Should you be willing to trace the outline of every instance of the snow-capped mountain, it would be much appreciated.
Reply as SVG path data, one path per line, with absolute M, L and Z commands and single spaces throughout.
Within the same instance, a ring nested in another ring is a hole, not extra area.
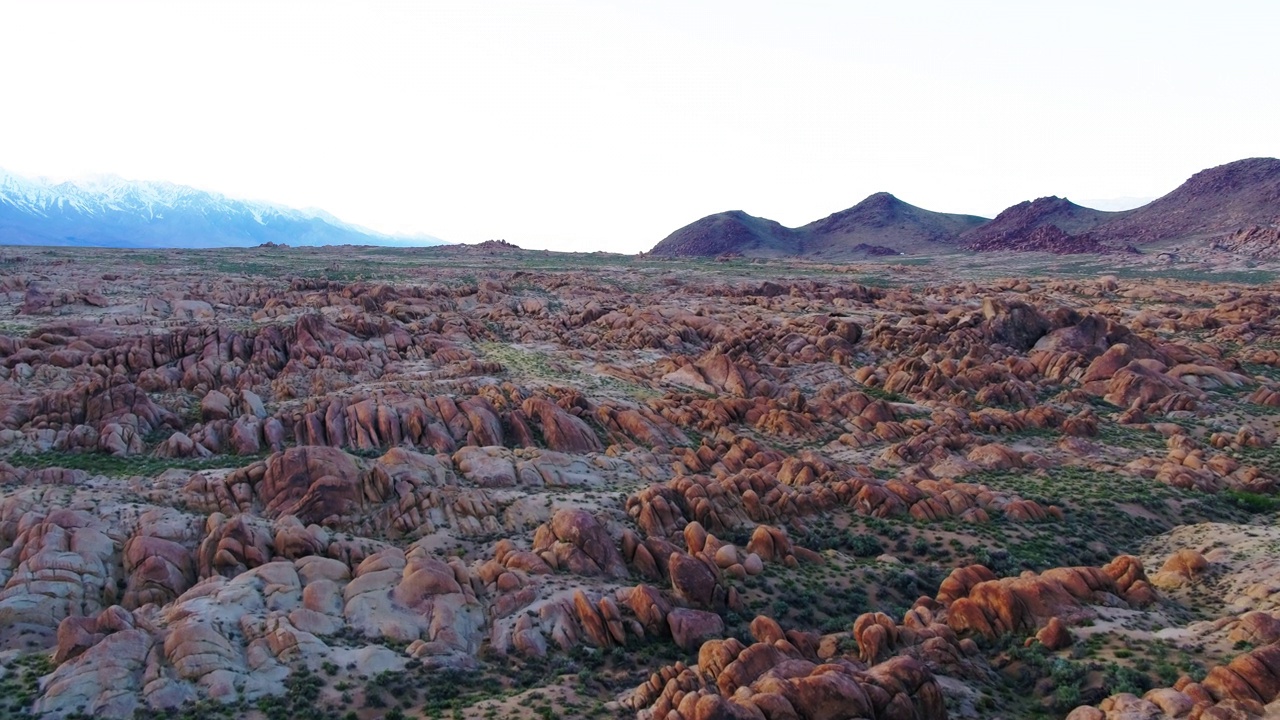
M 269 204 L 242 200 L 171 183 L 131 181 L 108 175 L 61 183 L 23 177 L 0 169 L 0 244 L 23 244 L 122 247 L 203 247 L 254 246 L 268 241 L 293 245 L 359 244 L 364 245 L 432 245 L 444 242 L 429 236 L 406 238 L 386 235 L 343 222 L 325 211 L 303 211 Z

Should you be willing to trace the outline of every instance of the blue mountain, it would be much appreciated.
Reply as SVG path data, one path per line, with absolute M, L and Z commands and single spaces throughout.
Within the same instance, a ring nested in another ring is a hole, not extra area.
M 270 242 L 301 246 L 346 244 L 397 246 L 438 245 L 444 241 L 430 236 L 403 237 L 387 235 L 344 222 L 320 210 L 305 211 L 264 203 L 241 200 L 172 183 L 131 181 L 112 176 L 100 176 L 90 180 L 54 183 L 46 180 L 26 178 L 0 169 L 0 246 L 17 244 L 138 248 L 173 248 L 248 247 Z

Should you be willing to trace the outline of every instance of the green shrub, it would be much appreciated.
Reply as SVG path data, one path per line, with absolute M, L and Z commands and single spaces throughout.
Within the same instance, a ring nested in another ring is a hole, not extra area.
M 880 555 L 883 551 L 882 545 L 879 540 L 875 536 L 864 534 L 857 534 L 850 537 L 849 542 L 850 550 L 855 556 L 864 557 L 870 557 Z
M 1280 498 L 1241 490 L 1227 489 L 1223 493 L 1233 505 L 1252 513 L 1271 513 L 1280 510 Z

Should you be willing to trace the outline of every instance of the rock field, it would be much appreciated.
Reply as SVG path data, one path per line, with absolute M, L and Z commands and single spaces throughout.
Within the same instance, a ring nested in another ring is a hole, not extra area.
M 359 248 L 166 251 L 0 248 L 0 718 L 634 717 L 649 720 L 922 720 L 935 718 L 1218 719 L 1280 716 L 1280 453 L 1280 285 L 1271 271 L 1104 258 L 1085 264 L 1033 253 L 840 264 L 553 254 L 492 243 L 413 250 Z

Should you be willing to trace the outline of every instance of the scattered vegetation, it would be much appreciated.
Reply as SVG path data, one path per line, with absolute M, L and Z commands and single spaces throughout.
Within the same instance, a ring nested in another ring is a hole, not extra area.
M 49 451 L 38 453 L 15 453 L 3 459 L 14 467 L 33 468 L 62 468 L 85 471 L 92 475 L 103 475 L 112 477 L 152 476 L 173 468 L 195 470 L 242 467 L 262 459 L 266 454 L 250 456 L 216 456 L 208 458 L 160 458 L 144 455 L 118 456 L 95 452 L 76 453 L 57 451 Z

